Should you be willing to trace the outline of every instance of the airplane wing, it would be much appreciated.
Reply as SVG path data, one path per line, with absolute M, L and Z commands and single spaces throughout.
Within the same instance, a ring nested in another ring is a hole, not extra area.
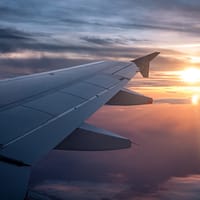
M 123 62 L 103 61 L 81 65 L 69 68 L 14 78 L 0 81 L 0 94 L 1 92 L 0 104 L 0 197 L 5 200 L 16 199 L 25 199 L 31 166 L 54 148 L 62 150 L 111 150 L 131 147 L 131 141 L 123 137 L 83 122 L 102 106 L 107 103 L 109 105 L 135 105 L 152 103 L 152 99 L 123 88 L 139 70 L 144 77 L 148 77 L 149 71 L 149 62 L 160 53 L 156 52 L 151 54 L 137 59 L 130 62 Z

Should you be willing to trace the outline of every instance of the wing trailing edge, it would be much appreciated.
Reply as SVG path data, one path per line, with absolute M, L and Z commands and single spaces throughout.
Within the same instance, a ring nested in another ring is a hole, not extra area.
M 113 150 L 122 149 L 131 147 L 131 141 L 128 139 L 103 129 L 101 129 L 85 123 L 81 127 L 77 129 L 69 136 L 60 143 L 55 149 L 60 150 L 70 150 L 89 151 L 96 151 Z
M 141 57 L 131 61 L 132 62 L 134 62 L 137 66 L 139 68 L 140 72 L 142 75 L 142 76 L 146 78 L 149 77 L 149 71 L 150 61 L 154 59 L 156 56 L 160 54 L 160 52 L 156 52 L 149 54 L 145 56 Z

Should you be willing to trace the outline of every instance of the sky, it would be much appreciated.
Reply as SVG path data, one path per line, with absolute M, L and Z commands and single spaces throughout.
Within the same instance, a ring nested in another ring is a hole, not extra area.
M 100 152 L 67 152 L 53 151 L 33 167 L 30 183 L 30 189 L 46 195 L 52 199 L 93 200 L 117 200 L 122 199 L 133 200 L 145 200 L 172 199 L 179 200 L 198 199 L 200 191 L 199 120 L 199 104 L 193 100 L 200 95 L 200 79 L 194 83 L 185 82 L 181 76 L 181 71 L 190 67 L 200 68 L 200 22 L 200 2 L 196 0 L 123 0 L 42 0 L 0 0 L 0 79 L 61 68 L 99 60 L 119 60 L 128 61 L 140 56 L 156 51 L 162 52 L 152 63 L 150 79 L 142 79 L 139 74 L 128 84 L 128 88 L 152 97 L 154 101 L 153 105 L 126 107 L 119 107 L 105 106 L 93 115 L 88 121 L 98 127 L 104 128 L 129 138 L 138 144 L 127 150 Z
M 69 1 L 60 0 L 56 1 L 50 0 L 38 1 L 40 0 L 1 0 L 0 5 L 0 65 L 6 68 L 1 67 L 1 77 L 41 71 L 45 71 L 51 68 L 74 65 L 92 60 L 112 59 L 119 60 L 127 60 L 155 51 L 159 51 L 162 53 L 156 63 L 156 67 L 164 70 L 180 68 L 186 65 L 198 65 L 200 61 L 199 58 L 199 34 L 200 30 L 199 21 L 200 14 L 199 13 L 200 5 L 199 1 L 173 0 L 175 1 L 153 0 L 127 0 L 123 1 L 119 0 L 67 0 Z

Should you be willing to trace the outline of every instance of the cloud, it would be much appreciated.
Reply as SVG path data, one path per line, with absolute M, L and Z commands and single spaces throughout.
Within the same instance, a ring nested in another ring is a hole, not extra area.
M 113 46 L 115 46 L 117 49 L 117 46 L 122 45 L 128 45 L 131 41 L 131 43 L 133 42 L 137 43 L 135 42 L 141 43 L 145 42 L 147 43 L 150 41 L 148 40 L 142 40 L 134 38 L 130 38 L 120 37 L 113 38 L 109 37 L 111 38 L 92 36 L 83 36 L 85 37 L 81 37 L 80 39 L 89 43 L 100 45 L 105 46 L 103 45 L 110 46 L 108 45 Z
M 79 38 L 89 43 L 91 43 L 99 45 L 108 45 L 117 44 L 115 43 L 120 44 L 120 43 L 124 44 L 124 41 L 117 39 L 106 38 L 90 37 L 87 36 Z
M 83 38 L 87 39 L 88 32 L 99 35 L 98 37 L 92 38 L 88 36 L 91 42 L 107 44 L 111 42 L 101 37 L 103 33 L 113 35 L 116 33 L 123 34 L 122 30 L 127 31 L 128 35 L 138 29 L 141 33 L 141 29 L 150 30 L 157 30 L 181 32 L 199 33 L 199 27 L 194 23 L 190 23 L 183 18 L 188 16 L 184 14 L 192 13 L 198 10 L 198 3 L 191 2 L 187 3 L 183 1 L 173 1 L 173 4 L 168 2 L 162 1 L 157 2 L 153 1 L 128 1 L 124 2 L 118 1 L 94 1 L 88 0 L 83 3 L 82 1 L 78 0 L 74 1 L 62 2 L 61 1 L 57 2 L 51 0 L 46 3 L 46 1 L 31 1 L 27 2 L 23 0 L 18 0 L 18 4 L 12 1 L 7 2 L 3 0 L 0 5 L 0 9 L 5 12 L 1 12 L 1 21 L 6 25 L 9 21 L 9 25 L 16 28 L 17 27 L 27 30 L 29 26 L 30 31 L 38 30 L 42 32 L 53 34 L 56 37 L 61 34 L 70 35 L 73 31 L 78 35 L 84 34 Z M 138 35 L 136 39 L 145 41 L 150 39 L 145 36 L 141 39 Z M 174 16 L 172 21 L 168 21 L 169 16 Z M 178 15 L 177 12 L 181 12 L 180 16 L 176 17 L 173 15 Z M 137 35 L 138 31 L 134 34 Z M 101 31 L 103 27 L 104 31 Z
M 139 200 L 157 200 L 161 199 L 170 200 L 172 199 L 177 200 L 198 200 L 200 193 L 200 175 L 190 175 L 185 177 L 173 177 L 166 181 L 162 183 L 157 187 L 150 187 L 147 185 L 144 187 L 146 191 L 139 191 L 139 185 L 120 184 L 114 183 L 109 183 L 103 182 L 99 183 L 95 182 L 73 181 L 67 182 L 65 181 L 47 180 L 31 189 L 31 192 L 33 192 L 47 196 L 51 199 L 57 199 L 62 200 L 66 199 L 81 200 L 91 200 L 89 199 L 98 200 L 118 200 L 123 199 L 130 200 L 134 199 Z
M 69 48 L 61 44 L 56 44 L 52 42 L 50 43 L 46 42 L 42 42 L 40 37 L 43 37 L 43 39 L 46 37 L 41 34 L 35 33 L 33 33 L 31 34 L 27 32 L 21 31 L 15 29 L 9 28 L 1 28 L 0 31 L 1 31 L 0 36 L 0 52 L 3 53 L 14 53 L 20 51 L 29 50 L 34 51 L 38 51 L 57 52 L 61 52 L 66 51 L 71 48 Z
M 26 32 L 19 31 L 15 29 L 7 28 L 0 28 L 0 39 L 10 39 L 25 40 L 29 40 L 31 38 L 31 34 L 25 33 Z
M 198 175 L 189 175 L 191 176 L 181 177 L 174 177 L 169 180 L 161 186 L 161 189 L 154 195 L 159 199 L 163 199 L 168 200 L 172 199 L 179 200 L 197 200 L 199 199 L 200 191 L 200 176 Z
M 106 183 L 86 182 L 72 181 L 68 182 L 60 181 L 46 181 L 36 186 L 31 190 L 48 196 L 50 197 L 62 200 L 68 199 L 79 200 L 112 200 L 114 195 L 127 187 L 126 185 Z M 92 196 L 91 194 L 92 191 Z
M 199 120 L 200 116 L 197 110 L 193 106 L 187 105 L 169 105 L 157 104 L 150 105 L 126 107 L 113 107 L 105 106 L 94 115 L 88 122 L 98 127 L 101 127 L 128 138 L 139 145 L 126 150 L 99 152 L 81 152 L 71 151 L 73 152 L 54 151 L 43 160 L 36 165 L 33 170 L 30 188 L 45 190 L 48 194 L 47 188 L 51 186 L 49 190 L 51 194 L 66 195 L 64 191 L 60 191 L 59 186 L 63 186 L 67 191 L 67 186 L 77 186 L 83 194 L 95 199 L 100 190 L 105 198 L 110 198 L 114 200 L 124 199 L 129 200 L 135 199 L 140 200 L 159 199 L 157 193 L 163 188 L 167 187 L 165 183 L 175 177 L 185 177 L 191 174 L 199 174 Z M 81 194 L 78 192 L 72 192 L 74 198 Z M 119 189 L 120 185 L 125 186 Z M 110 187 L 110 191 L 106 190 Z
M 1 26 L 0 31 L 0 52 L 3 53 L 9 52 L 13 52 L 17 51 L 17 49 L 21 47 L 21 48 L 27 44 L 34 41 L 31 35 L 31 34 L 26 33 L 22 31 L 18 31 L 18 30 L 11 28 L 2 28 Z
M 166 98 L 164 99 L 158 99 L 154 100 L 154 103 L 157 103 L 155 104 L 159 103 L 160 104 L 164 103 L 171 104 L 190 104 L 191 102 L 191 100 L 187 98 L 181 98 L 183 99 L 179 98 L 180 99 L 176 98 Z
M 166 44 L 174 45 L 181 39 L 180 34 L 187 42 L 188 34 L 193 34 L 193 41 L 197 41 L 200 30 L 197 23 L 197 19 L 199 3 L 195 1 L 188 2 L 177 0 L 172 3 L 164 1 L 134 1 L 129 0 L 125 1 L 114 0 L 108 1 L 104 0 L 100 2 L 96 0 L 87 0 L 83 2 L 79 0 L 74 1 L 70 0 L 66 3 L 65 1 L 56 1 L 51 0 L 47 1 L 32 0 L 28 2 L 23 0 L 16 1 L 18 2 L 1 0 L 0 5 L 0 20 L 2 25 L 0 28 L 0 52 L 6 56 L 9 53 L 13 53 L 13 58 L 16 53 L 23 53 L 25 51 L 31 51 L 37 54 L 51 53 L 55 57 L 59 54 L 65 53 L 68 58 L 73 54 L 79 59 L 83 59 L 83 57 L 89 57 L 86 59 L 117 59 L 128 60 L 141 55 L 157 50 L 161 51 L 165 56 L 158 58 L 160 64 L 167 66 L 172 65 L 178 67 L 189 61 L 183 58 L 186 53 L 178 52 L 178 48 L 173 51 L 169 50 L 170 47 L 165 47 Z M 169 58 L 175 55 L 176 58 Z M 174 19 L 169 21 L 169 17 Z M 195 13 L 193 15 L 188 13 Z

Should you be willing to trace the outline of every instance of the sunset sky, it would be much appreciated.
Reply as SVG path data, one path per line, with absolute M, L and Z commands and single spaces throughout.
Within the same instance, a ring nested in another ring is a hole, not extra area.
M 30 186 L 32 190 L 50 195 L 53 199 L 96 200 L 118 200 L 122 199 L 133 200 L 144 200 L 173 199 L 178 200 L 199 199 L 200 189 L 200 115 L 199 111 L 200 93 L 200 33 L 200 1 L 192 0 L 110 0 L 0 0 L 0 79 L 4 78 L 61 68 L 97 60 L 119 60 L 128 61 L 140 56 L 156 51 L 162 52 L 152 63 L 150 79 L 142 79 L 140 73 L 128 84 L 128 88 L 152 97 L 154 101 L 154 105 L 127 107 L 115 107 L 105 106 L 92 116 L 89 120 L 92 124 L 112 131 L 127 137 L 138 144 L 127 150 L 111 152 L 63 152 L 53 151 L 43 160 L 34 167 Z M 188 76 L 191 71 L 183 72 L 193 67 L 196 71 Z
M 65 1 L 43 0 L 45 1 L 33 0 L 28 1 L 22 0 L 2 0 L 0 3 L 0 39 L 1 49 L 0 64 L 9 68 L 34 67 L 34 71 L 41 70 L 46 70 L 48 62 L 51 67 L 56 65 L 62 66 L 66 63 L 71 64 L 72 59 L 79 60 L 89 60 L 116 59 L 129 60 L 135 57 L 154 51 L 161 51 L 162 53 L 155 66 L 163 70 L 172 70 L 182 68 L 187 66 L 196 65 L 200 62 L 199 54 L 200 38 L 199 40 L 200 27 L 199 23 L 200 13 L 200 2 L 195 0 L 189 1 L 181 0 L 167 1 L 161 0 L 157 1 L 149 0 L 128 0 L 124 1 L 118 0 L 69 0 Z

